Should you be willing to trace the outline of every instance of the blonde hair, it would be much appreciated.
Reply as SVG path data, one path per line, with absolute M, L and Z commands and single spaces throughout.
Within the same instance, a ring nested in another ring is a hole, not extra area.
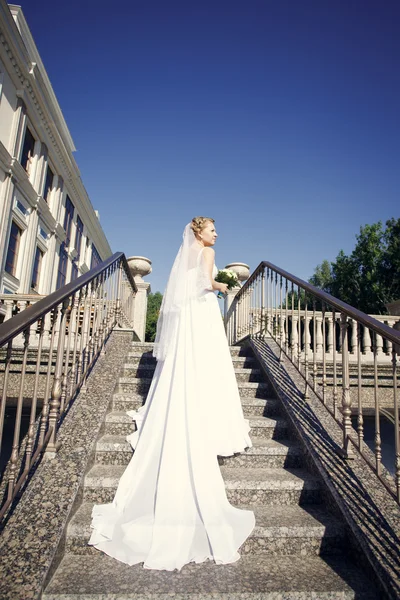
M 200 217 L 194 217 L 191 222 L 191 228 L 195 235 L 199 235 L 203 229 L 204 229 L 208 222 L 215 223 L 215 220 L 211 218 L 199 216 Z

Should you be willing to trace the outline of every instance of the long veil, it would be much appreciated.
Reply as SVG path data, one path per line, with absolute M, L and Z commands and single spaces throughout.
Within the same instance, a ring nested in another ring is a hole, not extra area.
M 187 306 L 188 303 L 201 299 L 205 292 L 213 289 L 202 254 L 203 247 L 197 240 L 189 223 L 185 228 L 183 234 L 183 240 L 173 264 L 164 294 L 157 325 L 153 354 L 159 361 L 165 360 L 168 350 L 176 333 L 183 307 Z

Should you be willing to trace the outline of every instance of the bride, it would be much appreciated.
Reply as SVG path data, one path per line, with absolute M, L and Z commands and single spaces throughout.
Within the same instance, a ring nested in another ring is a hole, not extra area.
M 157 359 L 157 365 L 145 405 L 138 411 L 129 413 L 136 422 L 137 430 L 127 438 L 135 450 L 132 458 L 120 480 L 113 503 L 94 506 L 92 514 L 92 533 L 89 544 L 124 563 L 131 565 L 143 562 L 146 569 L 178 570 L 191 561 L 199 563 L 211 558 L 218 564 L 232 563 L 240 558 L 238 550 L 251 532 L 255 522 L 253 512 L 233 507 L 228 501 L 217 457 L 231 455 L 251 446 L 248 422 L 244 419 L 231 358 L 215 291 L 227 292 L 227 285 L 215 281 L 214 246 L 217 236 L 213 218 L 196 217 L 185 227 L 182 244 L 174 262 L 162 303 L 153 353 Z

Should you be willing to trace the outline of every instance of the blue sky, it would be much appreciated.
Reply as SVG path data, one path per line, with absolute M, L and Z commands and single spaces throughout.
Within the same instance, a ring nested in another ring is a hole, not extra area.
M 127 256 L 144 255 L 153 260 L 152 291 L 163 290 L 186 223 L 195 215 L 214 216 L 219 237 L 215 250 L 218 267 L 234 261 L 247 262 L 252 270 L 265 259 L 306 280 L 323 259 L 334 260 L 340 249 L 350 253 L 361 225 L 400 216 L 400 115 L 400 3 L 396 0 L 245 0 L 121 0 L 117 3 L 87 0 L 22 0 L 21 4 L 78 150 L 75 155 L 83 180 L 113 250 L 123 250 Z

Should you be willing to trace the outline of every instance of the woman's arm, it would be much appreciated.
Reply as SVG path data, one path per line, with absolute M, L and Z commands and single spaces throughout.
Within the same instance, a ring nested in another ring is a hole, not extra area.
M 213 290 L 218 290 L 224 294 L 227 292 L 228 288 L 226 284 L 215 281 L 213 277 L 213 271 L 215 252 L 213 248 L 209 247 L 205 247 L 203 251 L 203 255 L 207 271 Z

